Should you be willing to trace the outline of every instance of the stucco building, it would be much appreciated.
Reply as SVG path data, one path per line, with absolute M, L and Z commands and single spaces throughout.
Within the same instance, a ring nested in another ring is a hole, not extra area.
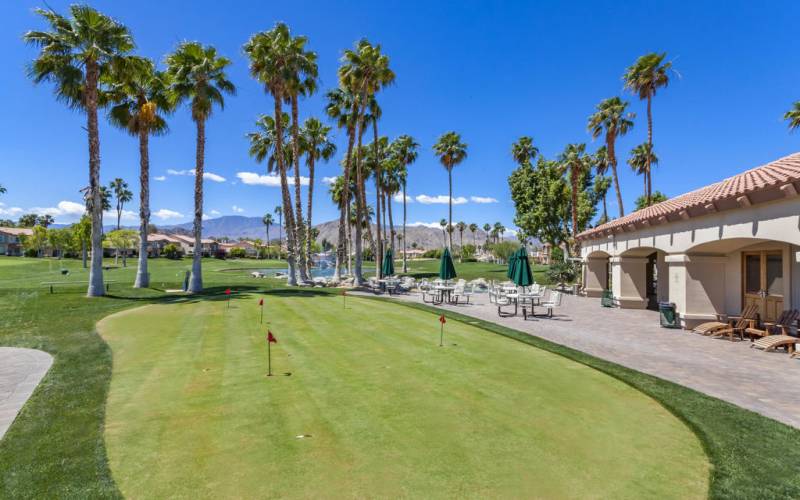
M 734 315 L 740 312 L 744 304 L 758 304 L 762 320 L 773 320 L 785 309 L 800 307 L 800 153 L 796 153 L 713 184 L 627 215 L 586 231 L 578 235 L 583 263 L 583 284 L 586 295 L 600 297 L 604 290 L 611 290 L 616 305 L 625 308 L 652 308 L 660 301 L 675 302 L 682 326 L 690 328 L 700 322 L 715 319 L 720 315 Z

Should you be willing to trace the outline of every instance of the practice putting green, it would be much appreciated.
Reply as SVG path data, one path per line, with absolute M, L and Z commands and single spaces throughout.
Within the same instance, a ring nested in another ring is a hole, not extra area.
M 570 360 L 456 321 L 445 324 L 445 347 L 439 347 L 439 324 L 435 315 L 388 303 L 348 297 L 345 311 L 340 296 L 299 296 L 290 293 L 235 296 L 229 310 L 224 299 L 142 307 L 107 317 L 97 325 L 113 352 L 113 372 L 106 416 L 106 444 L 113 477 L 124 495 L 136 497 L 481 497 L 702 498 L 708 493 L 709 464 L 696 436 L 662 406 L 620 381 Z M 266 326 L 279 340 L 272 348 L 274 377 L 267 378 Z M 259 325 L 258 298 L 265 298 L 265 326 Z

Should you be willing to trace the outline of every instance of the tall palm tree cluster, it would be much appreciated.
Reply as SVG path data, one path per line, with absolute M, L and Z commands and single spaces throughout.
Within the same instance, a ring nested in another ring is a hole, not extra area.
M 602 200 L 603 214 L 599 222 L 606 222 L 609 218 L 605 196 L 613 184 L 620 218 L 625 214 L 619 179 L 616 140 L 633 130 L 635 114 L 627 110 L 629 103 L 617 95 L 600 101 L 595 111 L 588 119 L 587 128 L 593 139 L 602 138 L 604 144 L 591 154 L 586 151 L 586 143 L 568 144 L 558 156 L 556 162 L 561 173 L 565 176 L 570 192 L 570 231 L 573 243 L 578 233 L 589 220 L 581 221 L 582 197 L 593 204 Z M 652 167 L 659 163 L 653 148 L 652 101 L 658 89 L 668 85 L 672 66 L 665 53 L 649 53 L 638 58 L 625 72 L 622 78 L 625 89 L 647 102 L 647 141 L 633 148 L 627 161 L 635 173 L 644 177 L 643 194 L 646 207 L 652 203 Z M 532 138 L 525 136 L 512 144 L 511 155 L 515 162 L 524 167 L 532 168 L 533 161 L 539 154 L 539 150 L 533 144 Z M 594 170 L 596 174 L 593 184 L 585 182 Z M 581 194 L 590 189 L 592 193 Z M 605 175 L 610 172 L 610 178 Z

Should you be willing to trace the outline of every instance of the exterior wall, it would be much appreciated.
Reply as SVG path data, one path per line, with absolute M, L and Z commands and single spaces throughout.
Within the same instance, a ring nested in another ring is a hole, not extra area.
M 584 278 L 584 291 L 587 296 L 592 297 L 601 297 L 607 285 L 608 279 L 608 255 L 589 257 L 586 261 L 585 269 L 583 274 Z
M 638 227 L 636 229 L 581 241 L 583 258 L 587 268 L 592 267 L 592 257 L 601 254 L 610 254 L 614 297 L 621 307 L 640 307 L 639 299 L 646 299 L 644 267 L 638 259 L 652 251 L 658 250 L 657 268 L 659 277 L 657 291 L 658 299 L 674 302 L 684 327 L 691 327 L 702 321 L 716 318 L 718 314 L 735 315 L 742 310 L 742 252 L 750 250 L 781 250 L 783 255 L 784 297 L 784 308 L 800 308 L 800 197 L 796 196 L 767 203 L 661 224 Z

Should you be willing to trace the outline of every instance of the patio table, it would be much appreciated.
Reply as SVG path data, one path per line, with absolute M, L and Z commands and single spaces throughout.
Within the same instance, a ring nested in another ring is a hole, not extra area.
M 434 304 L 439 305 L 446 301 L 449 303 L 451 302 L 451 297 L 452 293 L 455 289 L 455 286 L 441 285 L 436 285 L 432 288 L 439 293 L 439 300 L 434 302 Z

